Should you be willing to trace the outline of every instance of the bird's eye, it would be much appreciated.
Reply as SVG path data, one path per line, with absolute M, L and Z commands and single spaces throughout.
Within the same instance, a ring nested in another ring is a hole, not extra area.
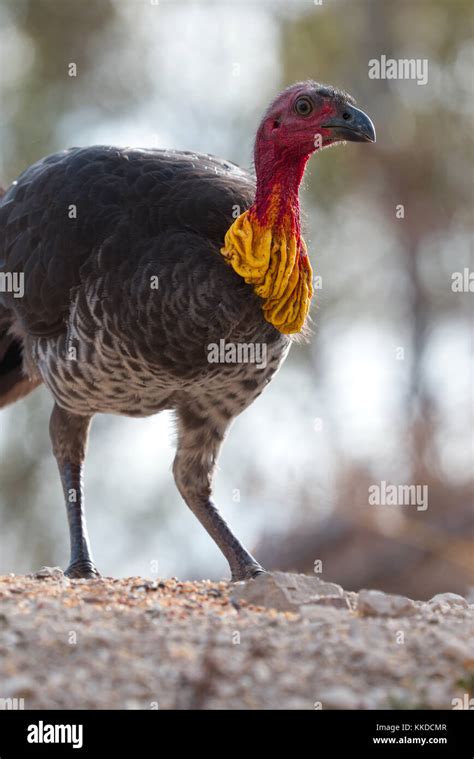
M 311 100 L 307 97 L 299 97 L 295 104 L 295 110 L 298 115 L 303 116 L 307 116 L 313 111 L 313 106 Z

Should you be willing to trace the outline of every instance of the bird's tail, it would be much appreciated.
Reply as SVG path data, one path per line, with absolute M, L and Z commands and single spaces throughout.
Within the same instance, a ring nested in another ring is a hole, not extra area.
M 23 347 L 21 339 L 11 334 L 12 315 L 5 307 L 0 304 L 0 409 L 27 395 L 41 383 L 41 379 L 30 379 L 25 373 L 23 367 Z
M 30 379 L 24 371 L 23 362 L 23 345 L 22 340 L 11 333 L 13 317 L 10 311 L 0 303 L 0 409 L 27 395 L 41 383 L 41 379 Z M 0 201 L 6 193 L 6 189 L 0 186 Z

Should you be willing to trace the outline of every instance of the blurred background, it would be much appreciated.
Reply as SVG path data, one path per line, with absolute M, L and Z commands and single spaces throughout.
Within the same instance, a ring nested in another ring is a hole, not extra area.
M 473 69 L 472 12 L 470 0 L 334 0 L 330 2 L 206 2 L 131 0 L 0 0 L 0 185 L 7 186 L 28 165 L 48 153 L 79 145 L 106 144 L 187 149 L 213 153 L 251 168 L 254 135 L 264 109 L 282 87 L 307 77 L 347 89 L 377 126 L 376 146 L 351 144 L 321 153 L 311 160 L 302 195 L 306 239 L 317 281 L 311 344 L 293 347 L 288 360 L 266 392 L 234 423 L 222 453 L 216 482 L 215 499 L 239 536 L 267 567 L 313 573 L 355 590 L 368 586 L 425 599 L 442 590 L 464 593 L 474 583 L 473 426 L 473 292 L 453 292 L 452 274 L 474 269 L 469 250 L 473 202 L 472 145 Z M 101 416 L 94 419 L 86 470 L 86 505 L 96 563 L 104 575 L 227 577 L 227 564 L 176 492 L 171 472 L 174 447 L 170 416 L 166 414 L 143 420 Z M 43 388 L 0 414 L 0 573 L 33 571 L 43 564 L 67 566 L 69 548 L 65 511 L 47 429 L 52 400 Z M 369 60 L 379 57 L 428 59 L 428 81 L 369 79 Z M 370 505 L 368 495 L 371 484 L 427 485 L 429 507 L 422 512 L 413 505 Z

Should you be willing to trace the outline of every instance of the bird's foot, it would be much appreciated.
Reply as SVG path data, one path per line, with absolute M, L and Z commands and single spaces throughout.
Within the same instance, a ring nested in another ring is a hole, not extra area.
M 258 564 L 253 564 L 241 567 L 237 570 L 232 571 L 232 582 L 236 582 L 243 581 L 256 578 L 262 575 L 269 574 L 266 570 Z
M 77 561 L 70 564 L 68 568 L 66 569 L 64 574 L 71 579 L 99 579 L 101 576 L 94 564 L 90 561 Z

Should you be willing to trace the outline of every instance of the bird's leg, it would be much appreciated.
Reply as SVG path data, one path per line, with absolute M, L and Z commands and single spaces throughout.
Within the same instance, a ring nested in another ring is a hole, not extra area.
M 178 412 L 178 446 L 173 467 L 173 471 L 177 487 L 188 506 L 218 546 L 229 563 L 233 582 L 255 577 L 265 571 L 256 560 L 237 539 L 211 499 L 213 476 L 219 451 L 228 423 L 219 427 L 214 420 L 204 419 L 188 409 L 181 408 Z
M 100 576 L 95 566 L 91 552 L 87 530 L 83 500 L 83 465 L 86 453 L 89 429 L 92 418 L 74 415 L 55 405 L 50 422 L 50 434 L 54 453 L 59 469 L 64 492 L 70 535 L 71 555 L 70 562 L 65 574 L 72 578 L 92 578 Z

